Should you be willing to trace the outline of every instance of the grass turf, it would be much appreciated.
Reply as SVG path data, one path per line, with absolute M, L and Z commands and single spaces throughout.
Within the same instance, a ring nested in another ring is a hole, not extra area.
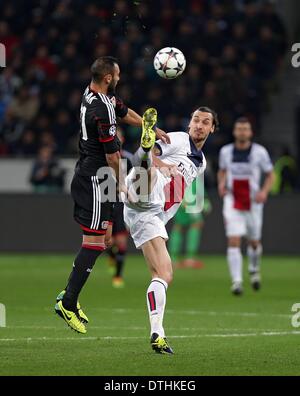
M 111 287 L 111 279 L 106 266 L 100 258 L 81 296 L 81 303 L 90 319 L 87 335 L 79 335 L 69 329 L 53 310 L 56 295 L 64 286 L 70 270 L 73 257 L 65 255 L 1 255 L 0 260 L 0 303 L 5 304 L 7 311 L 7 328 L 0 328 L 0 375 L 219 375 L 300 375 L 299 335 L 291 323 L 291 306 L 300 300 L 299 288 L 300 262 L 299 257 L 265 257 L 263 261 L 263 289 L 257 293 L 252 291 L 245 272 L 245 293 L 243 297 L 233 297 L 228 290 L 230 286 L 225 257 L 213 256 L 202 257 L 206 265 L 202 270 L 184 269 L 176 270 L 174 284 L 169 288 L 167 308 L 165 318 L 165 328 L 171 344 L 175 352 L 174 356 L 156 355 L 150 348 L 145 292 L 149 282 L 148 272 L 141 256 L 128 257 L 125 271 L 127 287 L 116 290 Z

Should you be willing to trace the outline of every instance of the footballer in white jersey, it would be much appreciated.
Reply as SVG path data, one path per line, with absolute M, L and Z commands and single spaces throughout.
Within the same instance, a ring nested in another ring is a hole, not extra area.
M 124 218 L 129 227 L 135 244 L 138 249 L 146 242 L 156 237 L 161 237 L 167 240 L 168 236 L 164 225 L 174 216 L 183 200 L 185 189 L 190 186 L 195 178 L 204 172 L 206 165 L 206 160 L 202 151 L 197 149 L 188 132 L 170 132 L 169 136 L 171 143 L 169 144 L 164 143 L 160 140 L 155 143 L 155 154 L 167 165 L 174 165 L 177 169 L 177 174 L 171 177 L 163 174 L 159 169 L 155 169 L 156 175 L 156 181 L 149 195 L 146 199 L 135 199 L 135 203 L 127 203 L 124 210 Z M 136 177 L 136 170 L 134 167 L 126 179 L 126 186 L 133 196 L 137 196 L 133 188 Z M 151 216 L 151 227 L 147 218 Z
M 263 217 L 263 207 L 273 182 L 273 164 L 267 151 L 262 145 L 252 142 L 252 128 L 250 122 L 245 118 L 241 118 L 236 121 L 233 134 L 235 139 L 234 143 L 226 145 L 221 149 L 219 156 L 219 171 L 218 175 L 219 183 L 219 192 L 223 200 L 223 213 L 226 235 L 228 239 L 228 245 L 227 256 L 232 282 L 232 292 L 236 295 L 242 294 L 242 269 L 241 238 L 245 236 L 248 241 L 248 248 L 249 270 L 252 285 L 254 290 L 258 290 L 261 284 L 259 262 L 262 250 L 261 240 L 261 236 Z M 265 180 L 262 186 L 262 176 L 265 176 Z
M 156 109 L 148 109 L 143 116 L 143 130 L 140 147 L 133 157 L 133 168 L 127 178 L 125 190 L 128 198 L 125 202 L 124 211 L 124 218 L 136 246 L 142 250 L 150 271 L 152 278 L 146 294 L 151 330 L 151 346 L 157 353 L 173 354 L 172 349 L 166 340 L 163 325 L 167 289 L 172 280 L 172 263 L 166 245 L 168 237 L 165 225 L 175 214 L 184 196 L 184 191 L 193 181 L 196 177 L 204 172 L 207 163 L 201 149 L 209 135 L 214 132 L 218 125 L 218 118 L 214 111 L 206 107 L 201 107 L 192 114 L 189 125 L 188 132 L 175 132 L 169 133 L 170 145 L 159 140 L 155 145 L 155 126 L 157 118 Z M 141 190 L 140 180 L 144 177 L 139 173 L 143 169 L 146 176 L 146 192 Z

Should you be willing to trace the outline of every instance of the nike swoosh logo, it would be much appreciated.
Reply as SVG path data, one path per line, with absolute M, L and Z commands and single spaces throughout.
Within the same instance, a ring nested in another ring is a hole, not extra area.
M 62 311 L 64 315 L 67 320 L 71 321 L 72 318 L 69 316 L 68 315 L 66 312 L 66 311 L 62 306 Z
M 65 316 L 68 321 L 71 321 L 72 318 L 70 317 L 65 313 L 64 314 Z

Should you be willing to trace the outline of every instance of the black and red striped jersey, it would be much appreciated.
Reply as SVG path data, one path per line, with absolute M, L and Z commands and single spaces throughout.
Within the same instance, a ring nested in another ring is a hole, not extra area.
M 120 98 L 114 96 L 110 96 L 95 92 L 88 86 L 83 94 L 80 111 L 80 130 L 79 151 L 80 157 L 76 165 L 76 172 L 82 175 L 89 176 L 93 176 L 97 174 L 98 169 L 104 166 L 108 166 L 106 158 L 106 154 L 111 154 L 119 151 L 121 145 L 117 135 L 117 117 L 122 117 L 126 116 L 128 109 Z

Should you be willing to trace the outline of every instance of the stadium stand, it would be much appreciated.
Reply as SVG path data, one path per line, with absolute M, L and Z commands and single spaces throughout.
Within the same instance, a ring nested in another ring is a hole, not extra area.
M 98 56 L 110 54 L 118 57 L 123 77 L 117 93 L 135 110 L 141 112 L 146 104 L 158 106 L 162 128 L 169 130 L 185 128 L 190 108 L 204 103 L 216 109 L 220 116 L 223 131 L 211 139 L 205 150 L 211 155 L 216 156 L 220 146 L 230 140 L 233 119 L 244 114 L 251 119 L 258 134 L 261 128 L 261 115 L 268 107 L 268 97 L 276 87 L 276 78 L 286 52 L 286 36 L 285 27 L 272 4 L 255 1 L 179 1 L 157 0 L 149 2 L 144 1 L 106 0 L 99 2 L 88 0 L 58 1 L 31 1 L 31 8 L 25 0 L 12 0 L 0 9 L 0 42 L 6 45 L 8 66 L 2 70 L 0 77 L 0 156 L 35 156 L 42 145 L 50 145 L 57 155 L 71 155 L 77 153 L 78 111 L 82 91 L 88 83 L 90 63 Z M 164 81 L 155 74 L 152 64 L 154 53 L 161 48 L 170 45 L 180 48 L 187 57 L 187 71 L 177 81 Z M 135 147 L 138 131 L 128 128 L 125 131 L 127 149 L 132 151 Z

